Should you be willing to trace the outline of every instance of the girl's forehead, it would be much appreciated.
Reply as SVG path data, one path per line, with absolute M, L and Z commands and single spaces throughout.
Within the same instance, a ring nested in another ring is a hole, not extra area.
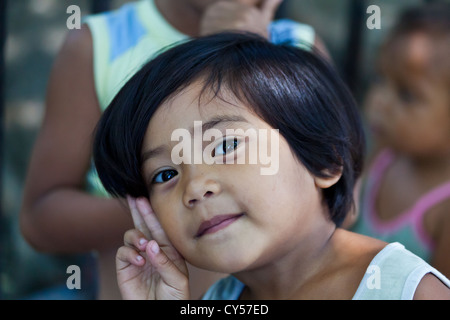
M 264 125 L 262 120 L 252 112 L 250 108 L 236 98 L 229 90 L 223 89 L 217 94 L 208 88 L 205 91 L 202 82 L 198 82 L 190 85 L 165 101 L 159 106 L 150 120 L 145 136 L 145 140 L 152 143 L 163 142 L 170 138 L 173 132 L 178 129 L 185 129 L 190 130 L 194 126 L 194 122 L 202 121 L 207 122 L 214 118 L 244 118 L 251 126 L 258 127 Z
M 182 124 L 182 123 L 203 120 L 215 115 L 232 114 L 236 115 L 250 112 L 249 108 L 242 103 L 235 95 L 225 88 L 216 93 L 211 89 L 207 87 L 205 88 L 202 82 L 196 81 L 167 99 L 160 105 L 150 120 L 150 124 L 157 123 L 164 123 L 167 125 L 175 123 Z

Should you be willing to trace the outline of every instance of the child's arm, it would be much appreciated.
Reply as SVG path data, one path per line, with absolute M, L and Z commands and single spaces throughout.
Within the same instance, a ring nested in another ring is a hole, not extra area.
M 56 60 L 49 79 L 45 115 L 34 149 L 29 166 L 20 218 L 22 233 L 31 245 L 41 251 L 70 253 L 96 249 L 113 248 L 120 245 L 124 232 L 133 226 L 128 210 L 116 200 L 94 197 L 84 191 L 85 177 L 90 164 L 93 133 L 101 112 L 96 97 L 93 74 L 92 47 L 92 37 L 87 27 L 83 26 L 82 30 L 74 30 L 70 32 Z
M 441 282 L 437 277 L 432 274 L 426 274 L 422 279 L 419 284 L 414 295 L 413 300 L 450 300 L 450 289 Z
M 126 232 L 124 238 L 124 246 L 120 247 L 117 253 L 116 260 L 117 280 L 123 299 L 140 300 L 144 299 L 155 300 L 189 299 L 189 283 L 188 272 L 185 260 L 177 251 L 170 242 L 158 221 L 147 199 L 143 198 L 138 200 L 128 198 L 129 205 L 135 228 Z

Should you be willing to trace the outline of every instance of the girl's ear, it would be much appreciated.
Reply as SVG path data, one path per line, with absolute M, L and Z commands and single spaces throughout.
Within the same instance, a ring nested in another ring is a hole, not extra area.
M 338 182 L 342 175 L 342 167 L 340 170 L 334 173 L 331 173 L 330 170 L 326 169 L 321 172 L 323 172 L 325 176 L 324 177 L 320 177 L 314 176 L 315 185 L 319 188 L 324 189 L 328 188 L 332 186 Z

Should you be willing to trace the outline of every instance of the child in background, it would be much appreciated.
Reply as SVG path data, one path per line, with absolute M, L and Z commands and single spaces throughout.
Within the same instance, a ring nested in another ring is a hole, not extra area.
M 124 299 L 189 299 L 189 277 L 185 261 L 203 269 L 232 274 L 213 285 L 204 295 L 205 299 L 397 299 L 450 298 L 450 282 L 435 269 L 397 243 L 390 244 L 338 228 L 352 207 L 354 186 L 363 166 L 364 137 L 358 111 L 347 88 L 329 64 L 314 54 L 291 46 L 274 45 L 254 34 L 224 33 L 189 41 L 165 51 L 138 71 L 118 93 L 100 120 L 94 144 L 94 157 L 97 170 L 106 190 L 118 197 L 128 196 L 135 227 L 124 235 L 125 245 L 118 250 L 116 259 L 118 283 Z M 371 265 L 381 270 L 379 285 L 371 288 L 366 270 Z M 268 162 L 261 159 L 261 150 L 269 150 L 277 169 L 270 173 L 266 172 Z M 256 151 L 254 145 L 258 146 L 257 162 L 248 161 Z M 177 138 L 181 131 L 183 149 Z
M 364 184 L 360 208 L 360 217 L 351 230 L 389 242 L 397 241 L 435 267 L 448 277 L 450 276 L 450 78 L 450 4 L 437 4 L 406 10 L 382 48 L 379 63 L 381 81 L 372 88 L 367 103 L 367 115 L 375 144 L 374 158 Z
M 119 201 L 107 197 L 91 165 L 92 134 L 99 118 L 111 100 L 125 82 L 155 53 L 170 44 L 190 37 L 225 30 L 240 30 L 257 32 L 275 42 L 281 42 L 293 45 L 318 45 L 325 50 L 311 26 L 288 20 L 272 21 L 281 0 L 239 0 L 231 1 L 209 0 L 143 0 L 128 3 L 116 10 L 86 17 L 81 30 L 71 30 L 55 62 L 49 81 L 44 120 L 35 144 L 28 171 L 20 217 L 22 233 L 28 242 L 37 250 L 49 253 L 77 253 L 95 250 L 99 268 L 99 299 L 114 299 L 120 297 L 116 283 L 114 260 L 115 254 L 123 239 L 123 233 L 132 226 L 129 210 L 120 206 Z M 192 270 L 191 274 L 199 275 L 198 288 L 202 279 L 205 283 L 218 276 Z M 100 225 L 102 233 L 97 232 Z

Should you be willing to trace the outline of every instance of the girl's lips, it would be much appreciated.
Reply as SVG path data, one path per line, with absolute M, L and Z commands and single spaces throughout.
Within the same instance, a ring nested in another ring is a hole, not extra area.
M 205 221 L 200 224 L 199 228 L 195 237 L 198 238 L 206 234 L 208 234 L 213 233 L 222 229 L 226 227 L 238 219 L 242 216 L 243 216 L 243 213 L 239 213 L 237 214 L 228 214 L 220 215 L 216 216 L 209 220 Z

